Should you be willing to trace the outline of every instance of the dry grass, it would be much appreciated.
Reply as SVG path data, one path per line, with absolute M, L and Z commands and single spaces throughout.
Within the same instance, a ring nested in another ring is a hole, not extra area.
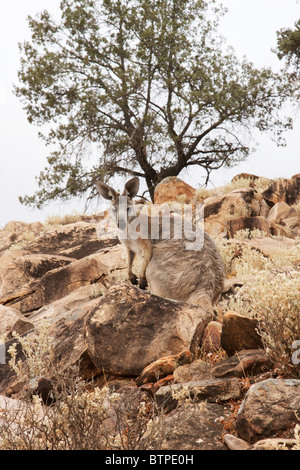
M 23 383 L 23 389 L 18 395 L 19 400 L 13 400 L 14 406 L 10 406 L 10 402 L 0 410 L 0 450 L 142 450 L 160 449 L 164 437 L 163 422 L 163 414 L 153 401 L 149 401 L 136 390 L 129 394 L 124 389 L 117 392 L 106 386 L 100 388 L 82 379 L 79 374 L 79 365 L 74 367 L 63 373 L 57 371 L 53 349 L 54 340 L 48 333 L 47 325 L 43 324 L 35 336 L 31 335 L 26 338 L 15 335 L 22 347 L 27 361 L 16 361 L 16 347 L 11 347 L 9 351 L 11 355 L 10 365 L 16 373 L 19 381 Z M 33 393 L 40 377 L 51 377 L 56 374 L 51 380 L 53 387 L 48 396 L 48 406 L 44 405 L 40 397 Z

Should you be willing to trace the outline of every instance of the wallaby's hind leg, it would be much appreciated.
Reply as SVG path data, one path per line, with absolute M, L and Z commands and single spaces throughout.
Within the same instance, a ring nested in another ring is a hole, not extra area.
M 135 256 L 135 252 L 131 251 L 133 250 L 128 249 L 127 254 L 128 252 L 128 275 L 129 279 L 133 285 L 137 285 L 138 283 L 138 279 L 136 275 L 132 272 L 132 267 Z

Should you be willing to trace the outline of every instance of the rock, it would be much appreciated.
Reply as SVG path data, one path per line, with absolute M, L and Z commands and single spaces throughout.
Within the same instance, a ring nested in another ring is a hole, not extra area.
M 224 437 L 224 442 L 230 450 L 240 450 L 238 451 L 244 450 L 248 450 L 249 446 L 249 443 L 244 440 L 237 437 L 231 434 L 226 434 Z
M 257 320 L 240 315 L 233 311 L 229 311 L 223 315 L 223 321 L 221 337 L 221 346 L 226 352 L 230 356 L 243 349 L 252 349 L 263 348 L 263 345 L 261 337 L 257 332 L 259 325 Z
M 17 234 L 8 231 L 0 230 L 0 258 L 2 253 L 7 250 L 16 242 L 17 238 Z
M 204 331 L 203 337 L 201 342 L 201 346 L 202 350 L 206 353 L 214 352 L 218 351 L 221 347 L 221 341 L 222 325 L 221 323 L 216 321 L 211 321 L 207 326 Z
M 299 444 L 296 439 L 273 438 L 267 438 L 269 439 L 263 439 L 257 442 L 249 447 L 248 450 L 294 450 L 292 449 L 297 447 L 297 443 L 299 447 Z
M 209 403 L 193 404 L 184 407 L 184 411 L 180 408 L 176 409 L 165 418 L 163 424 L 165 437 L 162 444 L 162 450 L 185 450 L 189 451 L 196 450 L 225 450 L 228 448 L 221 442 L 221 436 L 224 430 L 221 423 L 226 410 L 222 405 Z
M 98 237 L 97 230 L 97 223 L 79 222 L 74 223 L 61 226 L 49 231 L 29 244 L 25 249 L 33 253 L 40 253 L 61 255 L 77 259 L 81 259 L 94 253 L 102 249 L 118 244 L 118 240 L 116 238 L 103 240 Z
M 299 242 L 290 238 L 285 238 L 284 240 L 267 237 L 261 238 L 253 238 L 249 240 L 243 240 L 243 242 L 260 251 L 263 255 L 263 256 L 267 257 L 271 259 L 276 259 L 278 256 L 278 252 L 284 252 L 285 250 L 288 252 L 291 250 L 297 250 L 299 246 Z
M 245 173 L 241 173 L 239 174 L 234 176 L 231 181 L 234 182 L 235 182 L 241 179 L 247 179 L 251 181 L 254 181 L 260 178 L 259 176 L 253 174 Z
M 266 201 L 264 199 L 260 199 L 258 203 L 258 211 L 257 215 L 264 217 L 267 219 L 268 216 L 270 211 L 270 208 Z
M 5 226 L 3 230 L 5 231 L 9 231 L 15 233 L 21 233 L 28 232 L 39 233 L 43 228 L 43 224 L 40 222 L 28 223 L 21 221 L 9 221 Z
M 85 319 L 96 301 L 96 298 L 88 303 L 78 308 L 71 310 L 58 320 L 50 325 L 49 330 L 49 334 L 53 339 L 55 363 L 55 370 L 52 377 L 48 377 L 50 380 L 55 379 L 55 371 L 62 373 L 67 370 L 72 366 L 79 365 L 79 372 L 82 377 L 89 379 L 102 372 L 96 369 L 88 354 L 84 338 Z M 0 365 L 0 393 L 5 393 L 9 394 L 18 392 L 23 385 L 19 378 L 16 376 L 15 372 L 11 370 L 8 364 L 10 359 L 8 352 L 9 346 L 16 342 L 18 352 L 17 359 L 22 361 L 26 360 L 19 342 L 15 339 L 5 342 L 6 359 L 4 364 Z M 30 339 L 34 339 L 37 334 L 39 334 L 38 327 L 29 332 Z
M 234 217 L 232 216 L 238 217 L 245 214 L 249 213 L 249 206 L 243 197 L 246 197 L 249 201 L 249 192 L 244 193 L 239 191 L 238 193 L 232 192 L 222 196 L 213 196 L 205 199 L 204 204 L 204 218 L 206 219 L 217 215 L 220 219 L 220 217 L 227 221 L 229 216 Z
M 274 437 L 281 433 L 294 427 L 298 421 L 297 415 L 299 415 L 300 409 L 300 402 L 299 398 L 300 392 L 300 380 L 292 379 L 268 379 L 251 386 L 246 395 L 237 415 L 236 426 L 239 436 L 249 442 L 256 441 L 263 438 Z
M 112 275 L 122 269 L 125 271 L 127 264 L 124 248 L 119 245 L 110 249 L 105 249 L 93 255 L 88 256 L 82 259 L 74 261 L 67 265 L 52 270 L 47 272 L 38 279 L 28 283 L 18 289 L 5 294 L 0 297 L 0 302 L 9 306 L 13 306 L 22 312 L 28 314 L 64 297 L 82 286 L 97 282 L 100 279 L 104 281 Z
M 272 206 L 279 202 L 285 202 L 290 205 L 297 203 L 300 198 L 300 174 L 296 174 L 290 179 L 286 179 L 280 178 L 272 182 L 268 188 L 262 193 L 262 197 L 266 200 L 269 205 Z
M 234 378 L 209 378 L 211 379 L 168 385 L 159 389 L 155 395 L 155 400 L 159 406 L 163 406 L 168 412 L 175 408 L 180 400 L 191 400 L 195 402 L 206 400 L 209 402 L 218 403 L 232 399 L 238 399 L 240 396 L 240 387 L 238 379 Z
M 185 200 L 183 202 L 187 203 L 195 196 L 196 190 L 192 187 L 180 179 L 176 177 L 172 176 L 173 177 L 168 177 L 164 179 L 155 187 L 154 200 L 154 204 L 161 204 L 167 202 L 178 202 L 178 197 L 182 195 L 185 196 Z
M 111 287 L 103 297 L 97 300 L 86 323 L 86 342 L 89 353 L 96 367 L 101 370 L 116 375 L 139 376 L 145 367 L 160 358 L 181 353 L 182 351 L 189 350 L 193 353 L 199 342 L 205 327 L 210 320 L 212 315 L 209 311 L 197 306 L 171 301 L 145 292 L 131 285 L 124 284 Z
M 17 251 L 15 252 L 8 252 L 3 255 L 0 260 L 0 303 L 7 304 L 13 302 L 16 297 L 16 292 L 24 290 L 26 292 L 25 285 L 41 277 L 49 271 L 66 266 L 71 263 L 73 259 L 61 256 L 41 254 L 27 254 L 22 251 Z
M 101 282 L 97 283 L 89 284 L 79 288 L 67 295 L 41 308 L 30 315 L 30 320 L 34 325 L 34 327 L 38 327 L 44 320 L 51 324 L 58 321 L 66 316 L 67 313 L 86 304 L 92 300 L 99 297 L 105 293 L 107 289 Z
M 227 224 L 227 229 L 228 237 L 233 238 L 237 231 L 246 229 L 252 231 L 257 229 L 263 232 L 269 236 L 270 232 L 269 224 L 265 217 L 259 216 L 253 217 L 239 217 L 229 220 Z
M 212 366 L 208 363 L 201 359 L 197 359 L 190 364 L 186 364 L 175 369 L 173 374 L 175 383 L 181 383 L 194 381 L 205 380 L 211 378 L 211 374 Z
M 193 356 L 190 351 L 184 351 L 179 354 L 161 358 L 156 361 L 145 367 L 141 373 L 141 375 L 137 378 L 136 382 L 138 386 L 151 382 L 153 383 L 158 381 L 160 379 L 169 375 L 173 373 L 176 368 L 181 365 L 191 363 L 193 360 Z
M 0 336 L 2 339 L 2 343 L 12 338 L 11 333 L 14 331 L 19 334 L 22 334 L 33 329 L 33 324 L 30 322 L 25 320 L 23 315 L 17 310 L 13 308 L 4 306 L 0 304 Z
M 72 310 L 59 320 L 50 326 L 49 333 L 54 339 L 54 352 L 56 363 L 56 368 L 61 372 L 68 370 L 71 366 L 79 364 L 79 375 L 89 380 L 102 371 L 97 369 L 91 359 L 88 353 L 85 341 L 85 332 L 86 320 L 88 317 L 90 312 L 96 304 L 98 299 L 94 299 L 86 304 Z
M 234 355 L 219 362 L 212 370 L 212 375 L 219 378 L 224 377 L 243 377 L 256 375 L 264 372 L 269 370 L 273 365 L 272 361 L 264 351 L 258 349 L 252 350 L 247 349 L 240 351 Z
M 279 202 L 274 205 L 270 211 L 267 219 L 270 224 L 272 234 L 275 234 L 287 236 L 298 236 L 300 233 L 300 218 L 297 211 L 292 207 L 290 207 L 287 203 L 283 202 Z
M 287 203 L 283 202 L 279 202 L 274 205 L 271 209 L 267 218 L 268 222 L 273 222 L 282 223 L 283 220 L 292 217 L 297 217 L 297 212 L 294 208 L 289 206 Z

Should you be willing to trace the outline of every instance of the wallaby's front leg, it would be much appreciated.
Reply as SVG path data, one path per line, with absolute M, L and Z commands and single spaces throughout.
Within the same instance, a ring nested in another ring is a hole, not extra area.
M 152 246 L 151 242 L 150 242 L 145 245 L 145 246 L 143 250 L 142 257 L 142 265 L 139 286 L 141 289 L 145 289 L 148 285 L 146 277 L 146 272 L 147 268 L 152 256 Z
M 137 285 L 138 283 L 138 279 L 136 275 L 132 272 L 132 267 L 135 256 L 135 252 L 131 250 L 128 248 L 127 252 L 128 256 L 128 275 L 129 279 L 133 285 Z

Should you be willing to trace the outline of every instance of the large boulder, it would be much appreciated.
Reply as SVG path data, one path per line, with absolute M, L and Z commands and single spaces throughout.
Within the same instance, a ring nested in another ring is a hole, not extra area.
M 154 196 L 154 204 L 161 204 L 167 202 L 174 202 L 178 201 L 178 196 L 185 196 L 185 203 L 189 203 L 191 199 L 195 196 L 196 190 L 192 187 L 180 179 L 176 177 L 172 176 L 164 179 L 156 186 Z
M 176 409 L 165 418 L 163 423 L 164 429 L 164 439 L 162 445 L 162 450 L 173 450 L 177 451 L 182 450 L 188 451 L 195 450 L 227 450 L 226 446 L 222 442 L 222 434 L 225 432 L 222 424 L 226 412 L 225 407 L 220 404 L 212 403 L 203 404 L 203 402 L 199 404 L 193 404 L 187 405 L 184 409 L 180 408 Z M 187 464 L 191 462 L 186 461 Z
M 96 223 L 90 223 L 82 221 L 65 225 L 59 226 L 50 230 L 35 240 L 26 247 L 27 250 L 33 253 L 58 254 L 69 257 L 80 259 L 98 251 L 104 248 L 116 245 L 118 242 L 116 238 L 110 239 L 102 239 L 98 236 Z
M 268 215 L 267 219 L 271 226 L 271 230 L 275 235 L 276 229 L 278 232 L 278 234 L 289 236 L 298 236 L 300 233 L 300 217 L 296 209 L 290 206 L 284 202 L 277 202 L 271 209 Z
M 49 271 L 66 266 L 75 260 L 70 258 L 58 255 L 36 254 L 29 254 L 25 251 L 8 251 L 0 258 L 0 303 L 11 303 L 16 297 L 16 292 L 21 291 L 29 283 L 39 279 Z
M 241 438 L 249 442 L 256 441 L 263 438 L 272 437 L 279 435 L 284 431 L 291 429 L 297 424 L 300 411 L 300 380 L 292 379 L 281 380 L 279 379 L 268 379 L 251 386 L 246 395 L 237 415 L 236 428 Z
M 230 217 L 235 217 L 249 214 L 249 206 L 254 196 L 254 191 L 248 188 L 240 188 L 239 190 L 235 190 L 231 192 L 221 196 L 214 196 L 206 198 L 204 202 L 204 215 L 205 219 L 215 215 L 222 216 L 226 221 Z
M 123 284 L 111 287 L 104 297 L 98 300 L 92 309 L 86 321 L 86 344 L 90 355 L 96 367 L 111 374 L 117 375 L 138 376 L 146 366 L 163 357 L 177 354 L 189 349 L 193 354 L 202 336 L 205 327 L 212 318 L 212 314 L 204 308 L 161 298 L 142 291 L 130 285 Z
M 285 202 L 290 205 L 296 203 L 300 198 L 300 174 L 296 174 L 289 179 L 280 178 L 272 182 L 268 188 L 262 193 L 262 196 L 268 203 L 271 206 L 279 202 Z
M 37 279 L 22 285 L 18 288 L 7 291 L 1 292 L 0 303 L 16 308 L 25 314 L 31 313 L 69 294 L 82 286 L 98 282 L 100 279 L 104 281 L 115 273 L 119 275 L 121 270 L 125 271 L 127 264 L 124 248 L 119 245 L 118 246 L 101 250 L 97 254 L 91 255 L 79 260 L 74 261 L 64 266 L 53 269 L 47 272 Z
M 205 230 L 212 235 L 218 235 L 223 234 L 225 237 L 227 234 L 227 225 L 229 220 L 248 216 L 251 212 L 251 203 L 254 197 L 254 191 L 250 188 L 241 188 L 222 195 L 212 196 L 205 199 L 203 203 L 205 224 Z

